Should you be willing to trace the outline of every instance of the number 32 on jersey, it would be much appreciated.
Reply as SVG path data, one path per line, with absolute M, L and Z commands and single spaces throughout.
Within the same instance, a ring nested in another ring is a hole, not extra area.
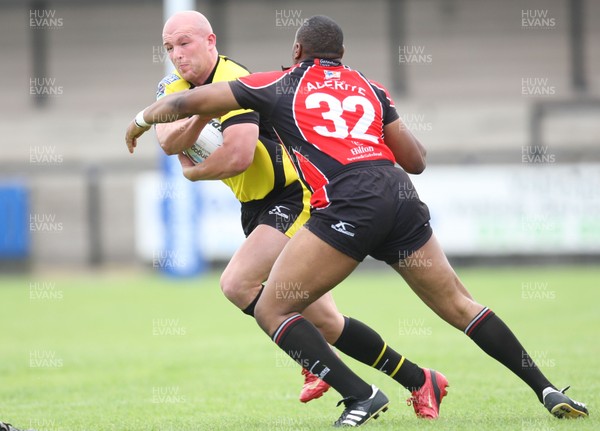
M 376 112 L 372 102 L 366 97 L 358 95 L 350 95 L 341 100 L 330 94 L 322 92 L 316 92 L 308 95 L 304 101 L 304 108 L 310 111 L 315 111 L 309 116 L 314 120 L 315 114 L 320 113 L 320 117 L 317 121 L 310 121 L 314 125 L 312 128 L 319 136 L 343 139 L 349 139 L 372 143 L 378 143 L 381 135 L 381 129 L 374 124 Z M 309 136 L 311 134 L 309 130 L 303 130 L 305 136 L 311 140 Z

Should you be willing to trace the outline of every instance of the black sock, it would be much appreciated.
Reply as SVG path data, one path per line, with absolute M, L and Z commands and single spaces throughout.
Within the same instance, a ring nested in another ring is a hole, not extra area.
M 254 313 L 255 307 L 264 289 L 264 285 L 262 285 L 261 288 L 254 299 L 246 308 L 242 310 L 242 312 L 253 317 L 254 317 Z
M 371 387 L 350 370 L 336 355 L 316 328 L 298 313 L 283 322 L 272 336 L 272 340 L 293 359 L 303 367 L 332 386 L 344 397 L 354 397 L 359 400 L 367 399 L 372 393 Z
M 343 331 L 338 339 L 334 344 L 337 349 L 351 357 L 363 363 L 375 368 L 388 375 L 410 391 L 418 390 L 425 383 L 425 375 L 422 369 L 389 347 L 378 333 L 368 326 L 357 320 L 349 317 L 345 317 L 345 323 Z
M 546 378 L 542 373 L 515 336 L 499 317 L 486 307 L 473 319 L 464 331 L 479 347 L 489 355 L 504 365 L 531 387 L 538 397 L 542 403 L 542 390 L 548 387 L 554 387 Z

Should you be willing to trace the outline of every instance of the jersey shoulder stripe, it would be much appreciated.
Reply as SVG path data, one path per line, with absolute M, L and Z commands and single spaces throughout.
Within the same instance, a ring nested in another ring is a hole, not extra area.
M 310 72 L 314 65 L 311 65 L 305 68 L 299 69 L 301 73 L 298 83 L 296 88 L 300 88 L 303 84 L 303 82 Z M 293 109 L 292 112 L 294 123 L 299 134 L 304 141 L 308 141 L 308 140 L 298 122 L 297 114 L 296 109 Z M 296 107 L 296 100 L 299 93 L 295 90 L 292 105 L 292 106 Z M 312 143 L 320 152 L 322 150 L 314 143 Z
M 372 81 L 367 78 L 360 72 L 356 71 L 356 76 L 361 79 L 365 82 L 366 86 L 370 91 L 373 97 L 374 101 L 378 102 L 378 109 L 379 107 L 378 113 L 380 118 L 383 119 L 384 109 L 383 102 L 381 99 L 381 94 L 377 92 L 378 87 L 374 85 Z
M 383 92 L 388 101 L 389 101 L 390 107 L 395 107 L 394 101 L 393 100 L 388 90 L 383 85 L 376 81 L 372 80 L 368 80 L 369 83 L 376 88 Z

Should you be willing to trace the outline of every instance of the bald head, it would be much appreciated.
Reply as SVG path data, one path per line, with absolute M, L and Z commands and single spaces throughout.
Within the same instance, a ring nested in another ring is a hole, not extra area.
M 167 20 L 163 28 L 163 40 L 166 33 L 167 35 L 177 30 L 181 30 L 182 28 L 186 28 L 194 32 L 197 32 L 202 35 L 207 35 L 213 33 L 213 31 L 209 21 L 204 15 L 196 11 L 190 10 L 176 13 Z
M 196 86 L 204 84 L 210 75 L 218 59 L 218 53 L 216 47 L 216 37 L 209 22 L 204 15 L 196 11 L 183 11 L 175 14 L 168 19 L 164 26 L 162 35 L 163 43 L 171 61 L 181 76 L 186 80 Z

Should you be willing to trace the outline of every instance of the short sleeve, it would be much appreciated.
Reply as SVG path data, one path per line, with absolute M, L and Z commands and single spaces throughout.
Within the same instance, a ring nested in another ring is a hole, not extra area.
M 225 130 L 227 127 L 238 124 L 244 124 L 249 123 L 253 124 L 260 125 L 260 118 L 258 113 L 254 111 L 250 110 L 237 110 L 242 112 L 238 114 L 233 116 L 228 116 L 227 118 L 223 119 L 225 116 L 221 117 L 220 121 L 222 125 L 222 130 Z
M 226 127 L 229 125 L 242 123 L 249 122 L 258 124 L 258 114 L 249 109 L 240 109 L 231 111 L 224 115 L 220 117 L 220 123 Z M 256 121 L 253 119 L 256 118 Z
M 274 105 L 277 101 L 277 92 L 276 88 L 277 82 L 287 73 L 283 72 L 263 72 L 252 74 L 239 78 L 235 81 L 231 81 L 229 85 L 235 98 L 241 107 L 254 110 L 268 117 Z

